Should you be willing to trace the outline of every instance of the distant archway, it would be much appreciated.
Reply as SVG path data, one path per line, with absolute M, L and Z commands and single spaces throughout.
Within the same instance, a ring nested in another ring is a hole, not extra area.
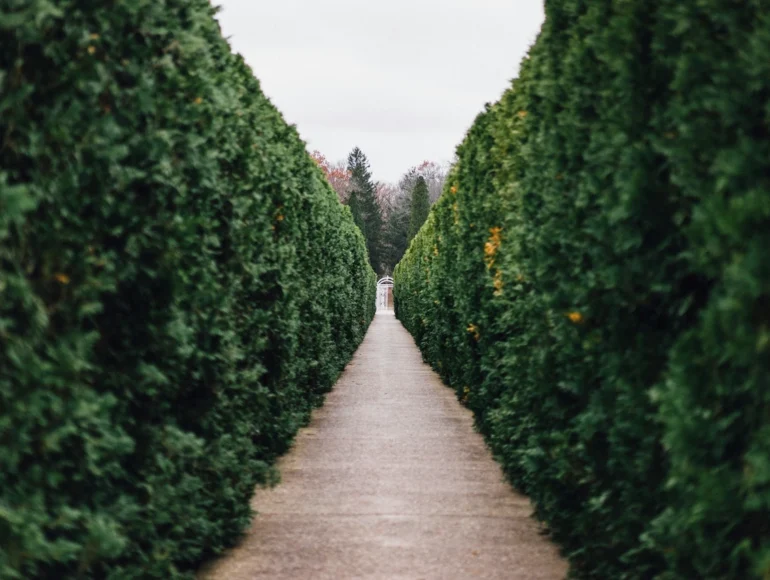
M 394 282 L 393 278 L 389 276 L 385 276 L 377 282 L 377 291 L 376 306 L 377 310 L 393 310 L 393 292 Z

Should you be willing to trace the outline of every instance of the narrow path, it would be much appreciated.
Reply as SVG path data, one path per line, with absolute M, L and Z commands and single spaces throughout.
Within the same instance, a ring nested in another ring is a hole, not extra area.
M 200 573 L 200 580 L 405 579 L 446 580 L 470 578 L 541 580 L 563 579 L 567 569 L 554 547 L 538 533 L 528 500 L 510 489 L 480 436 L 473 430 L 471 414 L 457 402 L 453 393 L 423 361 L 412 339 L 391 313 L 379 313 L 363 343 L 322 408 L 315 412 L 310 426 L 300 432 L 293 450 L 279 462 L 283 482 L 273 490 L 258 490 L 252 505 L 259 514 L 241 544 Z

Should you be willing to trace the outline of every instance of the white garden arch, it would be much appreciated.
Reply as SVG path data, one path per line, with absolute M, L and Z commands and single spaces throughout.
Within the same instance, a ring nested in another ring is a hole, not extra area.
M 393 292 L 394 282 L 393 278 L 389 276 L 385 276 L 377 282 L 377 292 L 376 307 L 378 311 L 383 310 L 393 310 Z

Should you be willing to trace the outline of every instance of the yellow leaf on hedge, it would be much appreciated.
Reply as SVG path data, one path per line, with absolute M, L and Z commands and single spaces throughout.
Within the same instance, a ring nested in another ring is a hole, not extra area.
M 577 324 L 582 323 L 584 319 L 583 315 L 579 312 L 570 312 L 567 316 L 573 323 Z

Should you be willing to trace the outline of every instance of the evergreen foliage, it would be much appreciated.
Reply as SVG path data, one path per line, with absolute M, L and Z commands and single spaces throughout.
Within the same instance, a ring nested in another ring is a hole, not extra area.
M 420 175 L 417 179 L 411 194 L 410 215 L 407 243 L 411 241 L 420 229 L 427 218 L 430 210 L 430 204 L 427 184 L 425 178 Z
M 770 177 L 770 60 L 770 10 L 763 2 L 644 0 L 564 1 L 546 3 L 546 23 L 511 89 L 479 116 L 462 144 L 444 193 L 395 271 L 396 310 L 429 361 L 475 413 L 478 424 L 511 480 L 532 497 L 538 516 L 568 553 L 574 578 L 765 579 L 770 573 L 770 310 Z
M 202 558 L 230 544 L 250 522 L 249 500 L 255 485 L 272 480 L 271 463 L 283 450 L 355 350 L 373 316 L 375 278 L 368 263 L 364 239 L 304 149 L 302 141 L 261 92 L 258 80 L 222 37 L 209 0 L 115 0 L 106 4 L 72 0 L 0 0 L 0 415 L 0 578 L 49 578 L 167 579 L 188 577 Z
M 376 197 L 376 186 L 372 179 L 369 162 L 367 158 L 360 148 L 355 147 L 348 156 L 348 170 L 350 174 L 350 190 L 348 204 L 353 215 L 354 221 L 364 235 L 372 269 L 376 272 L 381 272 L 382 250 L 382 235 L 383 223 L 381 210 Z

